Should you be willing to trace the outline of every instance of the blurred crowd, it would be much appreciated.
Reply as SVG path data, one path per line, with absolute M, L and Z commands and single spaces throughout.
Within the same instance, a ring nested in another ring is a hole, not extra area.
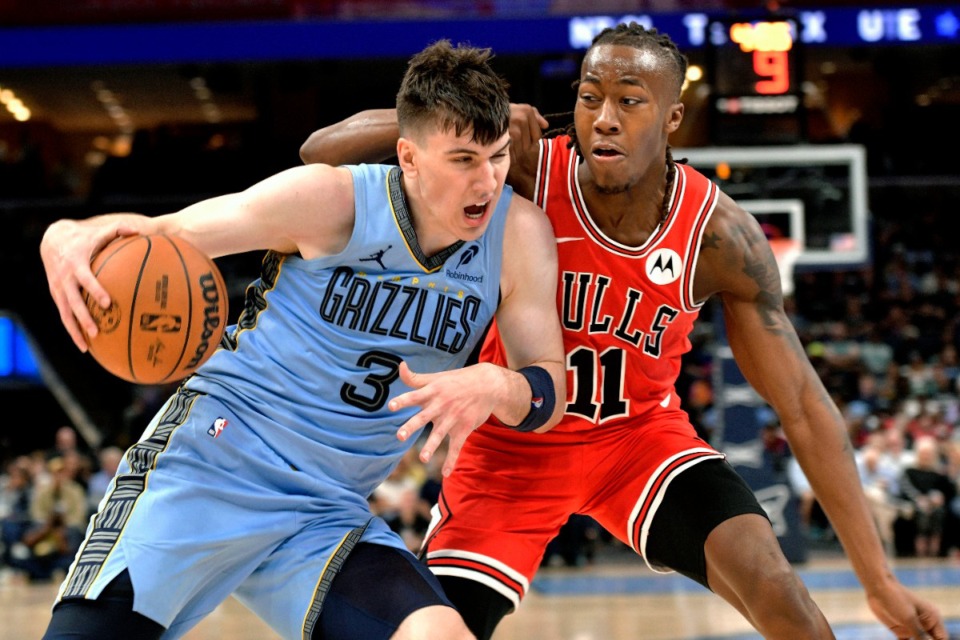
M 854 272 L 798 274 L 797 293 L 791 301 L 795 321 L 809 357 L 844 414 L 863 480 L 882 536 L 897 556 L 935 556 L 960 555 L 960 500 L 957 496 L 960 479 L 960 366 L 960 268 L 957 253 L 945 238 L 930 232 L 938 227 L 938 218 L 928 213 L 904 215 L 905 208 L 896 216 L 876 218 L 873 239 L 873 265 Z M 813 509 L 804 513 L 809 524 Z
M 0 523 L 3 527 L 0 542 L 0 571 L 19 573 L 32 582 L 48 582 L 67 570 L 81 542 L 89 518 L 95 511 L 122 458 L 123 450 L 114 446 L 103 447 L 92 456 L 80 443 L 76 432 L 71 426 L 63 426 L 56 430 L 55 440 L 49 449 L 39 450 L 4 461 L 4 469 L 0 477 Z

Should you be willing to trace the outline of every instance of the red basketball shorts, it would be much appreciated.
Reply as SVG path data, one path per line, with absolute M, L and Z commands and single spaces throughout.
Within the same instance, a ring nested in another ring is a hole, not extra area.
M 724 457 L 697 436 L 683 411 L 670 409 L 654 412 L 654 418 L 626 425 L 571 432 L 554 430 L 543 434 L 521 433 L 499 426 L 485 425 L 469 436 L 452 475 L 445 480 L 425 544 L 426 558 L 434 574 L 474 579 L 501 593 L 517 606 L 527 590 L 548 545 L 572 513 L 585 514 L 643 557 L 649 528 L 669 482 L 687 467 L 709 459 Z

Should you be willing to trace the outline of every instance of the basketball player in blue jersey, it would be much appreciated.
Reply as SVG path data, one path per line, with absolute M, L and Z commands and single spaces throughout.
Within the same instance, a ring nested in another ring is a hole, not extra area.
M 449 436 L 448 474 L 467 435 L 492 415 L 521 431 L 546 431 L 559 420 L 565 390 L 562 343 L 555 303 L 557 271 L 555 240 L 543 212 L 504 186 L 509 164 L 509 106 L 505 83 L 489 67 L 490 51 L 440 41 L 413 57 L 396 100 L 402 134 L 396 148 L 398 165 L 304 166 L 284 171 L 239 193 L 213 198 L 157 218 L 121 213 L 53 223 L 40 243 L 51 292 L 66 328 L 81 351 L 97 329 L 82 301 L 84 288 L 105 308 L 110 300 L 88 267 L 94 253 L 119 235 L 158 233 L 179 234 L 213 257 L 266 248 L 261 277 L 248 288 L 245 307 L 213 356 L 179 387 L 128 452 L 88 529 L 86 539 L 61 586 L 45 638 L 178 638 L 232 594 L 287 639 L 472 638 L 433 576 L 368 507 L 367 497 L 387 476 L 424 427 L 433 424 L 420 454 L 425 461 Z M 510 368 L 470 362 L 494 316 L 509 352 Z

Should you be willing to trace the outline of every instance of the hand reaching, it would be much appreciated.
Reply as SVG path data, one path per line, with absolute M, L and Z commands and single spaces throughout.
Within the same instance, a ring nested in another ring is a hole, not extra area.
M 548 129 L 549 123 L 533 105 L 510 103 L 510 122 L 509 127 L 511 142 L 511 159 L 513 160 L 532 146 L 536 145 L 542 137 L 543 130 Z
M 401 380 L 413 389 L 390 400 L 389 408 L 393 411 L 412 406 L 420 406 L 420 411 L 404 423 L 397 432 L 397 437 L 404 441 L 413 436 L 428 424 L 432 423 L 431 431 L 420 453 L 420 461 L 427 462 L 441 445 L 444 437 L 449 436 L 448 452 L 442 470 L 444 478 L 452 472 L 459 454 L 469 434 L 486 421 L 495 407 L 496 371 L 501 368 L 487 364 L 481 364 L 455 370 L 431 374 L 414 373 L 404 361 L 399 370 Z

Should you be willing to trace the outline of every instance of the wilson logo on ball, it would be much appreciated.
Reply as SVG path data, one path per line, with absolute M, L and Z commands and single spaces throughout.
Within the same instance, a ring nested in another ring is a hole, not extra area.
M 193 358 L 187 363 L 187 367 L 196 367 L 203 359 L 210 346 L 210 339 L 217 334 L 217 343 L 222 332 L 222 324 L 220 316 L 220 290 L 216 279 L 212 273 L 201 275 L 199 280 L 202 290 L 202 296 L 206 303 L 204 310 L 203 329 L 200 342 L 197 346 Z

